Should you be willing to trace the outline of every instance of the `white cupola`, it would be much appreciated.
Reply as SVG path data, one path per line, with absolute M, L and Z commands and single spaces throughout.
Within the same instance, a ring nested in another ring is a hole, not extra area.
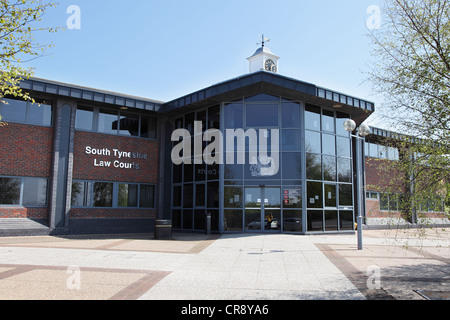
M 250 57 L 246 59 L 249 61 L 249 72 L 251 73 L 264 70 L 269 72 L 278 73 L 278 60 L 281 58 L 273 54 L 271 50 L 265 46 L 265 42 L 271 41 L 263 36 L 263 34 L 261 41 L 258 45 L 261 44 L 261 47 L 257 49 L 255 53 Z

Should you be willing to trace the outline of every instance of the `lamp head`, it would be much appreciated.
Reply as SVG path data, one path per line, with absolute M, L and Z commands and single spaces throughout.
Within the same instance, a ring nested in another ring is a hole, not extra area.
M 360 136 L 363 137 L 365 137 L 370 134 L 370 128 L 369 126 L 365 124 L 361 124 L 358 131 Z
M 343 125 L 345 130 L 348 132 L 352 132 L 356 129 L 356 125 L 355 121 L 354 121 L 350 119 L 349 119 L 345 121 Z

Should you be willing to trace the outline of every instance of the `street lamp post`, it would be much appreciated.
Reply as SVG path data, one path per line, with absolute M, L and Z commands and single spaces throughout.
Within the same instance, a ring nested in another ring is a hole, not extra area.
M 361 146 L 363 142 L 364 143 L 366 135 L 370 134 L 370 127 L 365 124 L 361 124 L 357 131 L 356 135 L 352 134 L 356 128 L 356 122 L 350 119 L 344 122 L 344 129 L 352 135 L 350 136 L 356 138 L 356 159 L 357 193 L 358 205 L 357 228 L 358 250 L 363 250 L 362 237 L 362 228 L 363 222 L 362 209 L 364 200 L 363 179 L 363 168 L 362 163 L 363 159 L 362 154 L 362 150 Z

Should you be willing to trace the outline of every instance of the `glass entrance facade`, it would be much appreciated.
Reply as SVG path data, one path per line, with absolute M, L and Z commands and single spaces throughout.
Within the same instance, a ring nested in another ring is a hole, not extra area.
M 206 214 L 211 213 L 213 231 L 224 232 L 279 232 L 284 233 L 337 232 L 354 230 L 352 151 L 351 136 L 343 129 L 343 122 L 350 117 L 346 114 L 266 94 L 259 95 L 223 103 L 217 106 L 190 113 L 176 119 L 175 128 L 184 128 L 189 131 L 194 139 L 194 121 L 202 121 L 202 132 L 212 128 L 221 130 L 223 137 L 223 149 L 214 152 L 223 151 L 223 164 L 189 164 L 173 165 L 173 191 L 172 208 L 173 224 L 175 228 L 191 230 L 204 230 Z M 203 140 L 203 149 L 208 144 Z

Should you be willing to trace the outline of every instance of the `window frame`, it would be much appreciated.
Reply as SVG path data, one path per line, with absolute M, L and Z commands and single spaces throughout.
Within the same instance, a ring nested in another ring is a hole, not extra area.
M 49 203 L 49 178 L 37 177 L 28 177 L 22 176 L 18 177 L 14 176 L 0 176 L 0 178 L 9 179 L 15 179 L 20 180 L 20 186 L 19 203 L 17 204 L 0 204 L 0 208 L 12 208 L 16 207 L 27 208 L 44 208 L 48 207 Z M 25 181 L 26 179 L 45 180 L 46 184 L 45 197 L 45 204 L 43 205 L 24 205 L 25 200 L 24 197 L 25 185 Z

